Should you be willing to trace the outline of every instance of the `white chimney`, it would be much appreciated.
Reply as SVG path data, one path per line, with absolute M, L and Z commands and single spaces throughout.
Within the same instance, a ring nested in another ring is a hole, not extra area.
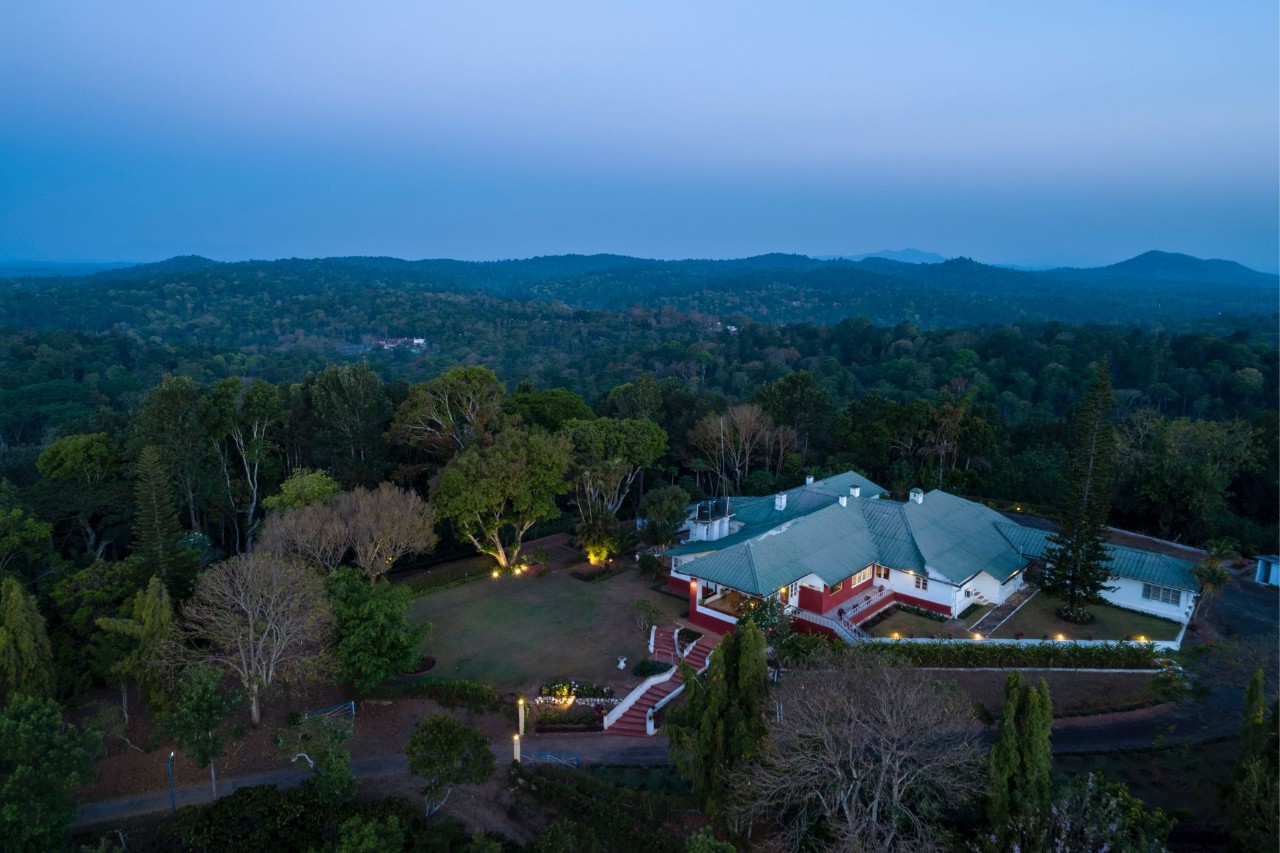
M 841 507 L 847 507 L 848 503 L 848 496 L 840 496 L 838 500 Z
M 814 483 L 814 479 L 813 475 L 807 475 L 806 478 L 806 485 L 810 485 Z
M 909 494 L 910 500 L 918 504 L 923 504 L 924 492 L 919 488 L 912 488 Z
M 781 511 L 786 509 L 787 501 L 787 497 L 786 493 L 777 493 L 775 496 L 775 511 Z
M 861 490 L 859 485 L 849 486 L 849 496 L 856 498 L 860 497 Z

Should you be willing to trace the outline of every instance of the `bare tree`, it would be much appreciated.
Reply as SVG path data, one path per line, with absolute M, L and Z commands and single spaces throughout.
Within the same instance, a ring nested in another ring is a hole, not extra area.
M 710 415 L 697 422 L 688 435 L 688 440 L 710 464 L 725 490 L 740 491 L 743 482 L 750 472 L 753 456 L 773 430 L 773 421 L 758 404 L 744 404 L 731 407 L 724 415 Z
M 954 688 L 932 681 L 916 671 L 856 661 L 830 669 L 793 672 L 774 693 L 777 718 L 769 723 L 768 740 L 758 759 L 732 776 L 730 787 L 741 795 L 731 814 L 741 826 L 767 821 L 778 830 L 767 846 L 788 851 L 804 849 L 902 851 L 928 851 L 944 849 L 935 821 L 941 811 L 980 791 L 979 726 L 968 701 Z M 824 826 L 827 839 L 815 848 L 815 831 Z
M 331 620 L 320 577 L 312 568 L 260 552 L 231 558 L 213 566 L 198 578 L 193 596 L 183 608 L 184 631 L 196 656 L 203 662 L 234 673 L 250 697 L 252 723 L 260 723 L 260 695 L 278 680 L 317 674 L 316 663 L 321 659 Z
M 415 492 L 384 482 L 372 491 L 360 487 L 337 497 L 335 503 L 337 513 L 344 521 L 348 541 L 354 550 L 356 563 L 371 581 L 388 571 L 396 559 L 408 554 L 427 552 L 434 548 L 438 539 L 434 531 L 434 510 Z
M 261 527 L 254 549 L 283 558 L 294 557 L 332 572 L 338 568 L 350 547 L 350 537 L 344 520 L 332 501 L 271 513 Z

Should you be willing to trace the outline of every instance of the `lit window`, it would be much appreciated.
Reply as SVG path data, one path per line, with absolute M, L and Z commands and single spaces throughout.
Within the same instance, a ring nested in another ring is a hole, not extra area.
M 890 569 L 886 567 L 877 565 L 875 568 L 875 575 L 877 579 L 886 580 L 890 579 Z
M 928 586 L 928 578 L 922 575 L 915 575 L 915 588 L 921 590 L 927 590 Z
M 868 581 L 872 576 L 872 570 L 868 568 L 855 574 L 852 578 L 852 583 L 855 585 Z
M 830 588 L 829 593 L 833 594 L 842 590 L 843 586 L 843 581 L 836 584 Z
M 1181 591 L 1176 589 L 1150 584 L 1144 583 L 1143 588 L 1142 597 L 1145 599 L 1176 606 L 1180 605 Z

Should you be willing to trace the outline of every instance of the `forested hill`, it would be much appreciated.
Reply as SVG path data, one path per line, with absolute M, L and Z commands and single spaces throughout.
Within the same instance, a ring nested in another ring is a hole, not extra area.
M 865 317 L 882 326 L 906 321 L 927 329 L 1043 320 L 1138 323 L 1151 328 L 1185 328 L 1199 320 L 1220 315 L 1273 314 L 1280 285 L 1278 278 L 1229 262 L 1152 252 L 1110 267 L 1034 272 L 991 266 L 960 258 L 934 264 L 907 264 L 881 258 L 850 261 L 777 254 L 734 260 L 655 261 L 612 255 L 572 255 L 492 262 L 357 257 L 221 263 L 192 256 L 78 277 L 0 279 L 0 325 L 104 331 L 120 324 L 168 339 L 175 335 L 189 342 L 210 342 L 188 334 L 192 325 L 229 325 L 240 339 L 217 335 L 219 345 L 272 345 L 270 330 L 305 328 L 310 337 L 354 344 L 369 334 L 412 335 L 424 294 L 472 295 L 590 310 L 675 309 L 735 323 L 744 318 L 771 323 L 833 323 L 851 317 Z

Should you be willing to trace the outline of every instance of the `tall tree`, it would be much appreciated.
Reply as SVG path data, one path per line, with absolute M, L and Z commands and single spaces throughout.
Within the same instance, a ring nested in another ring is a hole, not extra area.
M 516 564 L 525 534 L 536 521 L 554 519 L 560 514 L 554 499 L 571 488 L 566 476 L 570 466 L 571 445 L 567 437 L 536 431 L 508 429 L 498 435 L 491 446 L 470 448 L 459 455 L 444 469 L 433 494 L 433 501 L 440 518 L 453 522 L 459 534 L 481 552 L 493 556 L 499 566 L 506 568 Z
M 0 698 L 6 705 L 19 695 L 41 698 L 53 697 L 55 689 L 55 670 L 52 652 L 43 617 L 40 613 L 34 596 L 26 594 L 16 578 L 8 577 L 0 581 Z
M 648 545 L 655 547 L 662 547 L 674 542 L 687 518 L 688 509 L 691 499 L 687 492 L 677 486 L 665 486 L 646 493 L 639 506 L 639 515 L 645 521 L 639 530 L 640 539 Z
M 1280 842 L 1280 715 L 1274 702 L 1268 715 L 1266 707 L 1266 691 L 1263 670 L 1257 668 L 1245 689 L 1245 705 L 1240 732 L 1240 754 L 1227 799 L 1232 828 L 1230 849 L 1240 851 L 1271 850 Z
M 987 810 L 990 832 L 986 840 L 988 849 L 1001 852 L 1015 845 L 1023 849 L 1035 849 L 1034 840 L 1042 835 L 1049 812 L 1052 795 L 1050 739 L 1052 704 L 1047 685 L 1043 678 L 1035 688 L 1024 682 L 1020 673 L 1012 673 L 1006 681 L 1004 709 L 990 756 Z
M 140 453 L 137 461 L 135 481 L 135 513 L 133 525 L 135 539 L 133 553 L 147 570 L 166 578 L 182 569 L 192 567 L 191 551 L 179 543 L 180 530 L 167 471 L 163 464 L 161 450 L 148 444 Z
M 766 641 L 762 631 L 753 623 L 745 622 L 725 637 L 712 653 L 706 674 L 698 677 L 683 660 L 680 665 L 688 699 L 669 713 L 667 729 L 669 735 L 671 757 L 681 775 L 692 783 L 694 796 L 714 822 L 721 823 L 731 792 L 726 776 L 756 753 L 764 734 L 763 706 L 767 691 Z
M 337 569 L 351 548 L 351 541 L 345 518 L 339 511 L 334 500 L 270 513 L 261 527 L 255 545 L 256 549 L 280 558 L 296 558 L 331 572 Z
M 407 398 L 397 411 L 389 434 L 395 440 L 423 448 L 448 458 L 469 448 L 487 444 L 491 438 L 502 410 L 504 390 L 493 371 L 485 367 L 470 366 L 452 368 L 434 379 L 412 387 Z
M 231 510 L 234 521 L 234 545 L 237 553 L 249 549 L 259 522 L 258 513 L 264 483 L 263 478 L 276 450 L 276 436 L 283 414 L 283 404 L 277 387 L 261 380 L 251 381 L 233 377 L 217 383 L 208 396 L 206 410 L 214 450 L 224 482 L 227 505 Z
M 152 445 L 160 448 L 166 466 L 178 486 L 192 530 L 202 530 L 201 515 L 213 486 L 213 442 L 205 412 L 205 390 L 191 378 L 165 375 L 159 384 L 150 389 L 131 425 L 137 441 L 143 445 Z
M 93 779 L 93 759 L 100 749 L 100 737 L 96 732 L 83 731 L 64 723 L 59 705 L 48 699 L 21 696 L 0 710 L 0 840 L 4 850 L 35 853 L 69 849 L 69 831 L 78 809 L 72 791 Z
M 1106 584 L 1111 577 L 1110 558 L 1104 546 L 1108 539 L 1107 519 L 1110 509 L 1117 444 L 1114 422 L 1114 400 L 1106 359 L 1096 366 L 1094 380 L 1085 396 L 1072 412 L 1070 457 L 1067 489 L 1058 518 L 1058 530 L 1051 535 L 1044 559 L 1041 587 L 1046 594 L 1064 602 L 1063 616 L 1073 622 L 1087 621 L 1086 605 L 1103 602 L 1101 592 L 1114 590 Z
M 50 553 L 50 537 L 52 533 L 52 525 L 33 518 L 18 506 L 6 507 L 0 504 L 0 576 L 10 569 L 18 570 L 25 566 L 29 566 Z
M 64 516 L 69 517 L 79 529 L 87 553 L 100 558 L 112 540 L 103 534 L 103 527 L 111 522 L 112 516 L 119 517 L 122 503 L 120 449 L 106 433 L 70 434 L 59 438 L 43 450 L 37 461 L 37 468 L 56 493 L 52 497 Z
M 318 374 L 308 387 L 310 400 L 315 414 L 319 441 L 330 448 L 330 462 L 348 484 L 373 484 L 382 472 L 382 437 L 392 416 L 392 408 L 382 381 L 366 361 L 351 365 L 330 365 Z
M 345 526 L 348 540 L 354 552 L 355 561 L 371 582 L 387 572 L 398 558 L 409 554 L 430 552 L 439 540 L 434 531 L 434 510 L 416 492 L 384 482 L 372 491 L 359 486 L 351 492 L 344 493 L 335 500 L 335 507 Z
M 264 554 L 256 553 L 232 558 L 209 568 L 198 579 L 194 594 L 183 608 L 184 629 L 197 655 L 204 662 L 233 673 L 249 696 L 251 719 L 256 726 L 260 721 L 260 697 L 278 680 L 318 676 L 316 665 L 321 660 L 331 621 L 321 579 L 308 567 Z
M 718 491 L 722 494 L 741 493 L 742 485 L 749 474 L 757 452 L 774 428 L 773 421 L 758 404 L 744 404 L 731 407 L 722 415 L 710 415 L 697 422 L 688 435 L 688 444 L 707 460 L 720 481 Z
M 392 585 L 384 579 L 376 579 L 371 586 L 354 568 L 346 567 L 333 573 L 327 581 L 327 592 L 333 614 L 339 675 L 361 694 L 366 694 L 395 673 L 408 670 L 417 662 L 419 644 L 430 629 L 430 624 L 412 625 L 406 615 L 411 591 L 404 585 Z
M 487 738 L 450 717 L 438 714 L 423 719 L 404 748 L 409 760 L 410 772 L 424 778 L 423 794 L 425 811 L 428 817 L 439 809 L 449 797 L 453 785 L 465 783 L 482 784 L 492 775 L 496 763 Z
M 584 521 L 597 512 L 606 513 L 615 520 L 629 489 L 645 466 L 651 465 L 667 448 L 667 437 L 662 428 L 650 421 L 606 418 L 599 418 L 587 421 L 572 421 L 565 426 L 573 446 L 574 486 L 581 516 Z
M 196 666 L 187 670 L 180 686 L 174 708 L 162 721 L 163 727 L 174 736 L 198 766 L 210 768 L 212 796 L 217 799 L 216 758 L 222 755 L 225 744 L 222 728 L 228 716 L 243 703 L 244 695 L 237 691 L 226 691 L 222 689 L 223 673 L 216 668 Z
M 159 577 L 152 576 L 146 589 L 136 594 L 126 614 L 119 618 L 98 618 L 97 625 L 104 630 L 124 635 L 132 639 L 131 648 L 117 663 L 114 669 L 121 680 L 122 713 L 127 723 L 128 717 L 128 702 L 127 683 L 131 678 L 145 691 L 153 708 L 163 708 L 166 703 L 168 682 L 166 666 L 176 635 L 173 605 L 164 584 Z

